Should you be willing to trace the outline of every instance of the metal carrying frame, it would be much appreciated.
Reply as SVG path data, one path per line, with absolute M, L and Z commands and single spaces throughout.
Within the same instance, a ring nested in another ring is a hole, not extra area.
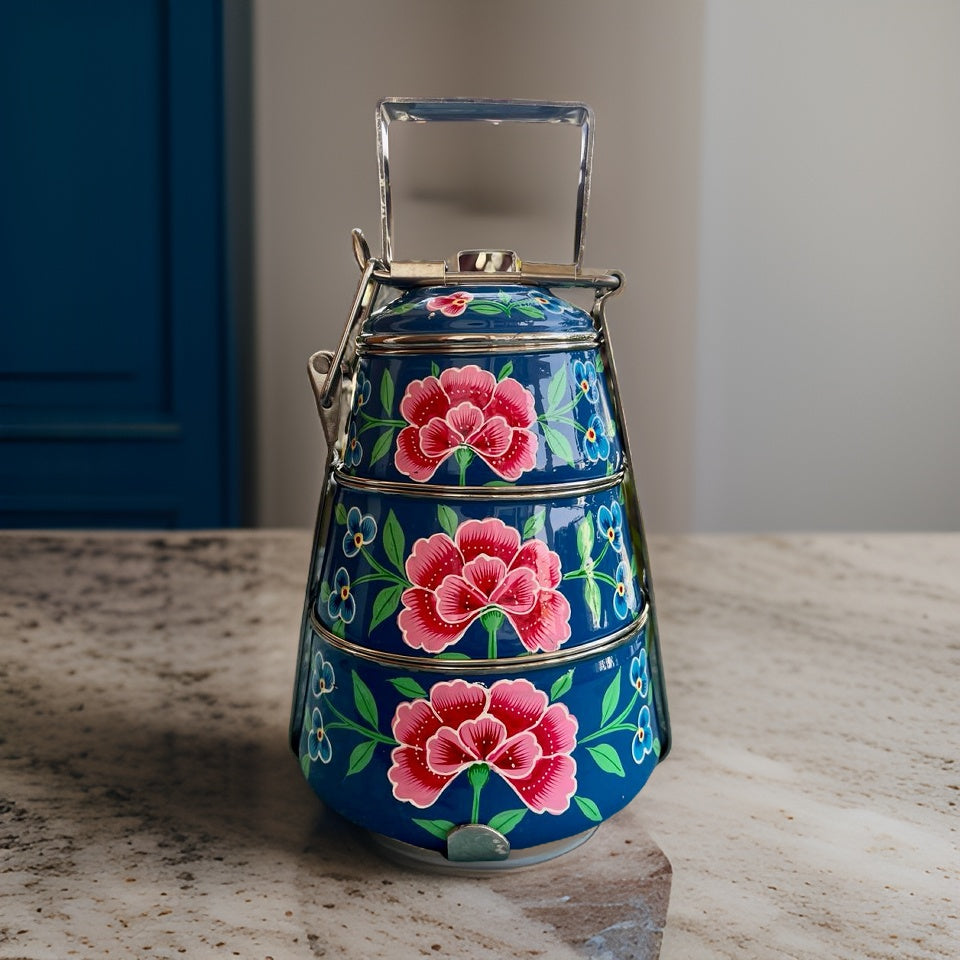
M 347 352 L 370 313 L 380 286 L 399 288 L 444 284 L 470 284 L 491 275 L 477 270 L 461 271 L 460 255 L 457 272 L 449 270 L 445 261 L 400 260 L 393 257 L 393 206 L 390 180 L 389 129 L 391 122 L 485 122 L 497 125 L 506 122 L 575 124 L 581 128 L 580 157 L 572 263 L 524 262 L 512 254 L 504 260 L 507 268 L 493 273 L 517 283 L 594 288 L 596 298 L 592 313 L 601 332 L 604 299 L 621 290 L 624 279 L 619 271 L 586 269 L 582 266 L 591 178 L 595 120 L 592 108 L 581 102 L 455 98 L 419 99 L 393 97 L 379 100 L 376 109 L 377 150 L 381 209 L 382 259 L 372 258 L 368 243 L 359 228 L 352 231 L 353 252 L 362 274 L 340 343 L 323 373 L 311 361 L 310 370 L 321 418 L 327 423 Z
M 390 179 L 389 130 L 391 122 L 484 122 L 496 125 L 506 122 L 572 124 L 580 128 L 580 159 L 572 262 L 568 263 L 524 263 L 508 272 L 543 280 L 549 276 L 570 279 L 582 276 L 587 210 L 590 190 L 595 119 L 590 107 L 580 102 L 472 99 L 455 98 L 430 99 L 386 98 L 378 102 L 376 118 L 383 261 L 394 278 L 415 279 L 429 271 L 432 276 L 439 274 L 454 283 L 459 275 L 447 272 L 444 261 L 405 261 L 395 259 L 393 236 L 393 208 Z

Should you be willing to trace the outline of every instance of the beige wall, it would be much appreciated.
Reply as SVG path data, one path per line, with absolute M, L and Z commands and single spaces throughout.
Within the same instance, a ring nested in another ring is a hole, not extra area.
M 611 319 L 645 518 L 649 530 L 960 529 L 960 375 L 960 5 L 953 0 L 727 0 L 660 2 L 525 0 L 471 4 L 450 0 L 319 3 L 308 0 L 256 0 L 255 17 L 257 521 L 266 525 L 311 524 L 324 450 L 303 367 L 310 352 L 336 343 L 358 275 L 347 246 L 350 227 L 361 226 L 379 249 L 373 106 L 380 96 L 480 96 L 586 100 L 598 112 L 597 147 L 586 263 L 624 269 L 628 289 L 611 303 Z M 509 149 L 500 162 L 527 185 L 521 190 L 504 176 L 502 193 L 477 190 L 467 208 L 501 202 L 502 235 L 531 260 L 543 239 L 570 236 L 567 208 L 550 215 L 536 201 L 562 183 L 560 167 L 547 166 L 542 192 L 529 178 L 547 152 Z M 436 200 L 454 165 L 472 175 L 490 168 L 490 155 L 460 148 L 438 165 L 429 146 L 411 146 L 408 193 L 420 201 L 419 213 L 397 211 L 401 255 L 427 254 L 427 228 L 465 212 Z
M 706 19 L 698 329 L 697 528 L 709 530 L 818 529 L 960 529 L 960 4 L 950 0 L 710 0 Z
M 584 100 L 594 107 L 599 121 L 585 262 L 625 270 L 629 286 L 610 309 L 645 517 L 651 529 L 685 529 L 693 520 L 693 472 L 697 190 L 702 10 L 701 3 L 569 2 L 387 2 L 319 3 L 303 0 L 261 1 L 254 7 L 257 346 L 257 522 L 268 525 L 309 525 L 315 512 L 324 448 L 304 369 L 311 352 L 336 345 L 359 276 L 349 249 L 349 230 L 359 225 L 379 250 L 379 215 L 373 114 L 379 96 L 473 96 Z M 490 238 L 517 236 L 521 254 L 532 260 L 544 255 L 521 245 L 563 239 L 548 255 L 569 256 L 573 196 L 547 166 L 545 196 L 558 184 L 563 208 L 552 221 L 540 204 L 518 215 L 505 209 L 503 234 L 491 227 Z M 431 208 L 427 188 L 451 162 L 447 155 L 428 169 L 432 152 L 411 143 L 410 155 L 420 162 L 405 171 L 411 187 L 438 219 L 456 212 L 442 206 Z M 548 151 L 519 149 L 515 137 L 499 159 L 509 204 L 525 202 L 506 177 L 514 168 L 527 176 Z M 427 255 L 418 245 L 425 217 L 397 211 L 400 254 Z M 453 158 L 470 172 L 471 155 L 454 151 Z M 572 157 L 558 147 L 560 170 L 568 167 Z M 527 235 L 524 216 L 535 221 Z

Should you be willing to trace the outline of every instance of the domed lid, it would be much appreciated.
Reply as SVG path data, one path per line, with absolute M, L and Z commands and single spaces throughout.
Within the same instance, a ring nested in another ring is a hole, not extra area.
M 487 283 L 458 287 L 433 286 L 408 290 L 372 314 L 361 331 L 361 342 L 377 342 L 378 335 L 395 334 L 428 337 L 447 334 L 509 335 L 514 334 L 577 336 L 595 338 L 596 332 L 592 319 L 584 310 L 554 295 L 543 287 L 506 283 Z

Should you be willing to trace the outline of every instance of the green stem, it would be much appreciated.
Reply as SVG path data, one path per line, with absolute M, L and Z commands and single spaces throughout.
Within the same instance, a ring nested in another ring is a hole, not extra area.
M 575 407 L 585 395 L 585 391 L 581 389 L 577 393 L 573 400 L 569 402 L 564 406 L 560 407 L 555 410 L 548 410 L 546 413 L 539 416 L 538 420 L 545 422 L 549 419 L 557 418 L 561 415 L 566 413 Z
M 592 575 L 600 577 L 602 579 L 605 575 L 596 572 L 595 568 L 602 560 L 610 546 L 610 541 L 606 540 L 600 553 L 594 561 L 593 559 L 593 565 L 589 573 L 584 566 L 575 571 L 569 572 L 564 575 L 563 579 L 572 578 L 580 578 Z M 615 588 L 617 583 L 613 583 Z
M 380 424 L 374 421 L 366 424 L 360 427 L 357 431 L 357 435 L 358 437 L 368 430 L 380 426 Z
M 489 659 L 497 659 L 497 633 L 504 620 L 504 613 L 498 608 L 492 607 L 482 613 L 479 619 L 481 623 L 488 632 L 488 648 L 487 655 Z
M 625 709 L 612 722 L 613 725 L 622 724 L 626 716 L 634 709 L 636 702 L 639 697 L 639 691 L 635 689 L 634 690 L 633 696 Z
M 352 585 L 373 581 L 383 580 L 386 577 L 381 573 L 372 573 L 356 578 L 352 581 Z M 387 571 L 391 580 L 396 583 L 408 587 L 409 583 L 398 576 L 391 574 Z
M 498 308 L 503 313 L 509 316 L 510 310 L 512 309 L 512 305 L 496 300 L 483 300 L 482 303 L 492 305 Z M 472 304 L 468 304 L 466 309 L 483 314 L 487 311 L 475 311 Z
M 564 416 L 555 415 L 551 415 L 549 419 L 558 422 L 560 422 L 572 427 L 581 433 L 586 434 L 587 428 L 582 425 L 572 418 Z
M 327 729 L 349 729 L 377 742 L 397 747 L 397 741 L 380 733 L 371 728 L 365 727 L 348 718 L 335 707 L 331 702 L 327 701 L 323 706 L 329 709 L 339 718 L 341 722 L 334 722 L 325 725 Z
M 459 486 L 465 486 L 465 476 L 466 470 L 474 458 L 474 453 L 469 447 L 463 446 L 459 446 L 454 455 L 459 467 Z
M 580 738 L 579 743 L 585 743 L 614 732 L 623 731 L 635 731 L 637 725 L 621 723 L 619 724 L 609 724 L 597 731 L 584 737 Z
M 411 583 L 407 580 L 390 571 L 385 568 L 367 551 L 365 547 L 361 547 L 361 552 L 370 565 L 381 575 L 393 581 L 406 587 L 410 587 Z M 369 574 L 364 577 L 360 578 L 353 582 L 362 582 L 366 579 L 370 579 Z
M 624 719 L 635 707 L 636 702 L 639 696 L 639 691 L 635 689 L 633 696 L 627 706 L 619 715 L 602 727 L 593 733 L 579 739 L 580 744 L 614 732 L 625 730 L 634 730 L 636 725 L 630 724 L 625 724 Z
M 360 410 L 360 416 L 367 422 L 358 433 L 372 426 L 393 426 L 404 427 L 409 425 L 406 420 L 400 420 L 377 418 Z
M 475 824 L 479 822 L 479 803 L 481 790 L 489 778 L 490 771 L 489 766 L 485 763 L 480 762 L 472 765 L 467 772 L 468 779 L 473 789 L 473 796 L 471 816 L 471 823 Z
M 564 575 L 562 579 L 585 579 L 594 578 L 606 583 L 616 588 L 619 584 L 614 578 L 607 574 L 597 570 L 587 571 L 581 568 L 580 570 L 569 572 Z

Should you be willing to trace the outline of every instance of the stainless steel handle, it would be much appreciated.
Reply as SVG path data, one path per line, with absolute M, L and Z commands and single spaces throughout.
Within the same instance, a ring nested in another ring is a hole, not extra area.
M 392 224 L 393 211 L 391 201 L 388 134 L 389 124 L 394 121 L 423 122 L 475 121 L 492 123 L 515 122 L 567 123 L 581 127 L 580 169 L 577 197 L 573 260 L 572 264 L 578 272 L 582 269 L 587 207 L 589 198 L 593 145 L 594 114 L 584 103 L 513 100 L 465 99 L 426 99 L 386 98 L 378 101 L 376 117 L 383 248 L 383 260 L 389 266 L 393 259 Z

